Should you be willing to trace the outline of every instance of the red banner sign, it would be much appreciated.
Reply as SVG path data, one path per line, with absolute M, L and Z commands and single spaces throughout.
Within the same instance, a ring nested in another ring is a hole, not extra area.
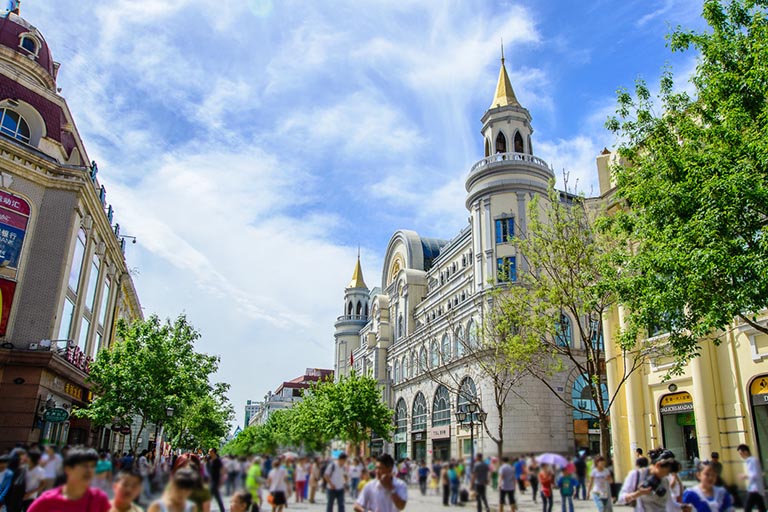
M 15 294 L 16 282 L 4 278 L 0 278 L 0 336 L 5 336 L 6 334 L 8 321 Z

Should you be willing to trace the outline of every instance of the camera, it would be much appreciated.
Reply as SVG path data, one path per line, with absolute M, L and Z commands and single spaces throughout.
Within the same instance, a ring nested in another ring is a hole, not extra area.
M 650 488 L 655 495 L 659 497 L 663 497 L 666 495 L 667 489 L 663 486 L 660 478 L 650 473 L 643 482 L 640 487 L 645 488 Z

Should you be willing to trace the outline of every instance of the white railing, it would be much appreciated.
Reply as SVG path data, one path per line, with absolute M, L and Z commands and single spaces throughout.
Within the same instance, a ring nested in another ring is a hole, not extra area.
M 546 161 L 538 157 L 524 153 L 508 152 L 506 153 L 497 153 L 479 161 L 472 166 L 470 173 L 491 164 L 499 162 L 512 161 L 526 162 L 549 170 L 550 168 Z
M 369 316 L 365 315 L 344 315 L 339 317 L 338 316 L 337 321 L 367 321 Z

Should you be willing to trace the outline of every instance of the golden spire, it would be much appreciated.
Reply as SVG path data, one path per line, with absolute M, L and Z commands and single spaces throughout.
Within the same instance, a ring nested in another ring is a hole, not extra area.
M 502 41 L 501 52 L 501 66 L 495 96 L 490 108 L 496 108 L 506 106 L 521 106 L 515 95 L 508 75 L 505 66 L 505 62 L 503 45 Z
M 364 281 L 361 265 L 359 251 L 358 252 L 358 256 L 356 264 L 351 281 L 347 288 L 359 288 L 368 289 Z

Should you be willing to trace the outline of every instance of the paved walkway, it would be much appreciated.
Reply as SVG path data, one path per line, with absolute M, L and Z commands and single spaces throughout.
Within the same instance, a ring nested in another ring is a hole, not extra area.
M 422 496 L 417 486 L 409 486 L 409 498 L 405 511 L 422 512 L 433 512 L 449 510 L 453 508 L 461 510 L 476 511 L 476 502 L 470 502 L 463 507 L 443 507 L 442 498 L 432 493 Z M 318 494 L 317 498 L 318 502 L 314 504 L 294 502 L 294 496 L 290 499 L 287 510 L 324 512 L 326 508 L 325 495 Z M 518 501 L 518 511 L 525 512 L 542 512 L 541 502 L 533 503 L 530 490 L 521 497 L 516 492 L 516 497 Z M 574 510 L 584 512 L 596 512 L 596 507 L 592 501 L 574 500 Z M 498 493 L 489 489 L 489 503 L 492 511 L 497 512 L 499 499 Z M 552 512 L 562 512 L 562 507 L 560 497 L 556 495 Z M 345 501 L 345 512 L 352 512 L 354 501 L 348 496 Z M 270 506 L 262 507 L 263 512 L 270 512 Z M 217 507 L 214 503 L 212 507 L 212 512 L 216 512 Z M 622 507 L 629 512 L 630 508 Z M 225 503 L 228 507 L 228 498 Z M 507 512 L 509 507 L 504 508 Z

